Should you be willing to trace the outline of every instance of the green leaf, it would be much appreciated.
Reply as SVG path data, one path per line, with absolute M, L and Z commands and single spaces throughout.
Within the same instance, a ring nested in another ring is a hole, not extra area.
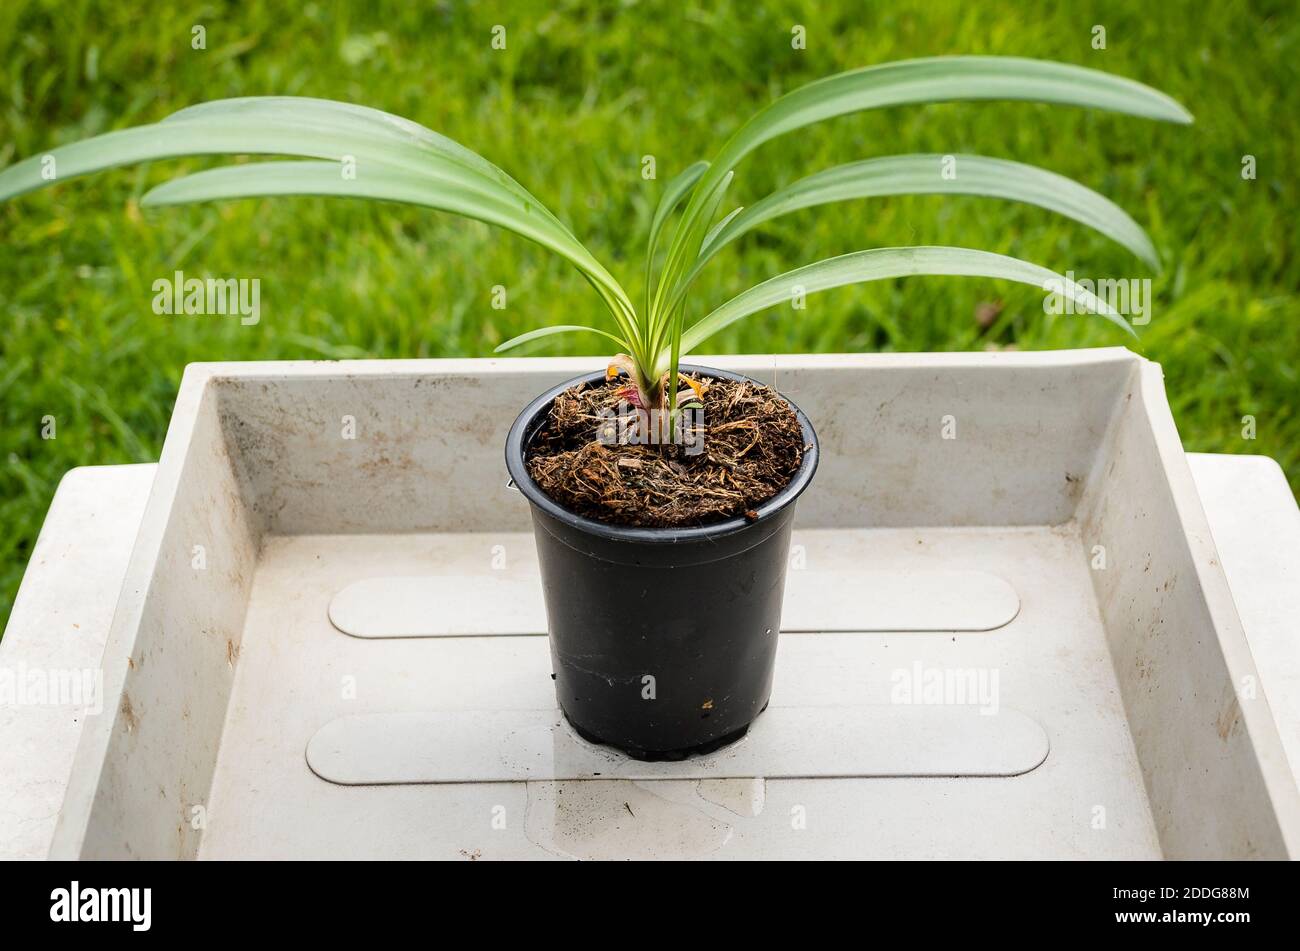
M 1018 100 L 1103 109 L 1153 119 L 1182 123 L 1191 122 L 1192 116 L 1170 96 L 1135 81 L 1082 67 L 1032 59 L 989 56 L 963 56 L 905 60 L 842 73 L 796 88 L 753 116 L 732 135 L 696 186 L 674 236 L 674 245 L 683 242 L 693 218 L 703 213 L 705 200 L 720 179 L 748 154 L 771 139 L 824 120 L 869 109 L 921 103 L 972 100 Z
M 588 262 L 540 216 L 519 215 L 517 206 L 502 195 L 490 196 L 427 176 L 419 175 L 377 164 L 358 171 L 356 178 L 344 178 L 339 163 L 315 161 L 276 161 L 228 166 L 204 171 L 169 181 L 149 191 L 140 202 L 145 207 L 267 196 L 306 195 L 374 199 L 404 202 L 439 209 L 507 228 L 571 259 L 577 257 L 581 268 Z
M 1035 59 L 993 56 L 957 56 L 906 60 L 845 72 L 805 85 L 783 96 L 751 118 L 726 143 L 698 187 L 703 192 L 752 150 L 773 138 L 827 119 L 869 109 L 911 104 L 971 100 L 1017 100 L 1095 108 L 1176 123 L 1190 123 L 1193 117 L 1171 97 L 1139 82 L 1089 68 Z
M 708 168 L 709 162 L 700 161 L 691 165 L 668 182 L 653 215 L 646 251 L 646 310 L 648 314 L 650 297 L 652 290 L 652 272 L 654 259 L 662 229 L 668 218 L 693 186 Z
M 699 259 L 701 263 L 713 255 L 706 256 L 703 249 L 707 249 L 737 216 L 744 212 L 745 208 L 741 205 L 729 213 L 712 226 L 704 239 Z M 697 262 L 697 271 L 699 266 Z
M 253 154 L 294 156 L 340 162 L 346 157 L 353 159 L 358 171 L 374 164 L 432 177 L 487 195 L 508 195 L 523 208 L 524 201 L 487 176 L 456 162 L 440 161 L 412 143 L 385 142 L 361 128 L 342 132 L 311 122 L 299 122 L 267 116 L 240 118 L 217 114 L 207 118 L 193 118 L 184 122 L 165 122 L 109 133 L 57 148 L 20 162 L 0 173 L 0 200 L 102 170 L 147 161 L 188 156 Z M 47 165 L 54 170 L 52 179 L 42 174 Z
M 771 194 L 747 208 L 720 227 L 701 252 L 697 269 L 725 246 L 761 224 L 791 212 L 830 203 L 868 197 L 911 194 L 957 194 L 1000 198 L 1027 203 L 1064 215 L 1094 229 L 1131 251 L 1156 270 L 1160 266 L 1155 250 L 1143 229 L 1114 202 L 1069 178 L 1032 166 L 1007 160 L 971 155 L 914 154 L 885 157 L 842 165 L 811 175 Z M 951 158 L 953 177 L 944 178 L 945 160 Z
M 913 275 L 950 275 L 1001 278 L 1047 289 L 1056 287 L 1083 309 L 1100 314 L 1136 337 L 1128 322 L 1111 307 L 1087 290 L 1046 268 L 1008 256 L 970 249 L 947 247 L 905 247 L 865 250 L 818 262 L 780 275 L 753 287 L 725 303 L 693 325 L 683 333 L 681 351 L 688 352 L 712 335 L 744 317 L 791 300 L 796 291 L 807 294 L 842 286 Z M 665 365 L 667 354 L 660 352 L 658 365 Z
M 596 289 L 625 334 L 633 330 L 634 324 L 622 315 L 607 286 L 596 278 L 604 269 L 566 232 L 559 231 L 542 216 L 521 214 L 517 203 L 502 193 L 492 197 L 429 177 L 375 164 L 357 172 L 356 178 L 344 178 L 340 165 L 328 162 L 279 161 L 229 166 L 197 173 L 162 184 L 146 194 L 141 203 L 144 207 L 257 197 L 307 195 L 396 201 L 438 209 L 506 228 L 539 244 L 571 261 Z
M 706 198 L 703 211 L 692 220 L 684 235 L 680 231 L 683 223 L 679 223 L 679 230 L 671 247 L 650 310 L 652 326 L 658 329 L 673 312 L 673 303 L 681 298 L 674 292 L 687 265 L 693 257 L 697 256 L 710 222 L 715 215 L 735 174 L 727 173 L 715 184 L 710 195 Z M 675 240 L 680 236 L 684 237 L 684 241 Z
M 381 139 L 399 146 L 417 146 L 437 161 L 454 163 L 477 173 L 514 192 L 565 228 L 544 206 L 521 185 L 496 165 L 455 141 L 407 119 L 369 107 L 331 100 L 306 97 L 267 96 L 223 99 L 193 105 L 182 109 L 164 119 L 164 123 L 184 122 L 199 119 L 225 118 L 270 120 L 300 125 L 311 123 L 314 127 L 345 135 L 361 129 L 372 139 Z
M 681 284 L 682 273 L 693 258 L 697 256 L 709 223 L 715 214 L 733 178 L 733 173 L 727 173 L 714 187 L 704 206 L 704 212 L 695 219 L 687 233 L 685 243 L 670 253 L 651 309 L 648 323 L 652 345 L 647 350 L 647 356 L 651 360 L 663 342 L 664 333 L 668 333 L 670 342 L 674 343 L 680 334 L 682 298 L 686 290 Z
M 269 194 L 352 194 L 328 187 L 330 176 L 345 184 L 340 164 L 346 157 L 354 166 L 357 197 L 384 197 L 428 205 L 486 220 L 527 236 L 567 258 L 593 284 L 625 334 L 635 335 L 635 312 L 619 283 L 543 205 L 495 166 L 461 146 L 414 123 L 374 110 L 328 101 L 277 97 L 272 99 L 224 100 L 187 109 L 160 123 L 109 133 L 55 149 L 19 162 L 0 173 L 0 200 L 93 172 L 144 161 L 185 156 L 232 154 L 284 155 L 328 161 L 296 164 L 292 171 L 282 163 L 264 163 L 205 172 L 155 191 L 152 204 Z M 296 173 L 307 177 L 310 190 L 294 190 L 284 177 Z
M 598 328 L 581 325 L 555 325 L 533 330 L 510 339 L 501 344 L 494 349 L 495 353 L 503 352 L 540 338 L 563 333 L 584 332 L 596 333 L 607 338 L 622 348 L 628 348 L 627 343 L 618 337 Z

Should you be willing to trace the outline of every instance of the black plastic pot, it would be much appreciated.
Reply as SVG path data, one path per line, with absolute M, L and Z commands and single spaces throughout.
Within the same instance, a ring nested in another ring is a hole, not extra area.
M 639 759 L 678 759 L 712 750 L 741 737 L 767 705 L 771 690 L 795 502 L 811 480 L 818 462 L 817 436 L 805 415 L 790 403 L 803 429 L 807 448 L 799 471 L 783 490 L 755 510 L 757 518 L 737 518 L 702 527 L 679 529 L 636 528 L 606 524 L 571 513 L 542 492 L 526 471 L 525 454 L 557 395 L 575 385 L 603 380 L 599 372 L 572 379 L 537 397 L 517 418 L 507 439 L 506 462 L 510 477 L 531 505 L 547 610 L 554 679 L 559 705 L 577 732 L 590 741 L 611 745 Z M 748 378 L 694 365 L 681 369 L 731 381 Z

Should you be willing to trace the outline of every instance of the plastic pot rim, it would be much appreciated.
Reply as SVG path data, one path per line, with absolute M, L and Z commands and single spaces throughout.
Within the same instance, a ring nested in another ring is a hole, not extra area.
M 794 503 L 811 482 L 819 461 L 819 448 L 816 433 L 809 419 L 789 398 L 773 389 L 795 414 L 804 436 L 804 450 L 800 467 L 786 486 L 754 509 L 757 517 L 738 516 L 701 526 L 659 528 L 615 525 L 578 515 L 563 507 L 544 492 L 529 475 L 525 461 L 528 446 L 544 421 L 546 412 L 556 397 L 571 387 L 604 381 L 605 371 L 595 371 L 572 378 L 549 389 L 530 402 L 517 417 L 508 434 L 505 453 L 507 470 L 514 485 L 532 505 L 560 523 L 609 541 L 670 545 L 724 538 L 769 520 Z M 705 366 L 682 364 L 680 370 L 738 382 L 763 383 L 750 377 Z

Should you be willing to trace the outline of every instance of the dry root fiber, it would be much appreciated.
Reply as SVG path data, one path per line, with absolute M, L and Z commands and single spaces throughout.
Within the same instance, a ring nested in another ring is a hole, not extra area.
M 688 419 L 685 440 L 663 444 L 610 443 L 610 414 L 620 411 L 619 382 L 571 388 L 554 401 L 549 418 L 533 441 L 527 457 L 528 472 L 544 492 L 571 512 L 607 523 L 643 527 L 690 527 L 748 514 L 787 485 L 800 466 L 805 449 L 801 427 L 789 405 L 769 386 L 704 377 L 709 386 L 694 428 Z M 702 451 L 688 452 L 692 444 Z

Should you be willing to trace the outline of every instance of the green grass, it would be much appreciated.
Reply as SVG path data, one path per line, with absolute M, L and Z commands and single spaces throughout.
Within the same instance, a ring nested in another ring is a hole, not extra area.
M 1189 450 L 1272 454 L 1300 487 L 1300 262 L 1296 254 L 1300 25 L 1293 2 L 980 4 L 967 2 L 706 4 L 689 13 L 681 3 L 533 3 L 341 4 L 202 3 L 143 14 L 135 4 L 9 0 L 0 9 L 0 165 L 99 131 L 153 120 L 205 98 L 278 93 L 348 99 L 407 116 L 483 152 L 547 202 L 639 298 L 641 248 L 660 185 L 691 161 L 711 155 L 740 119 L 784 90 L 841 69 L 909 57 L 962 52 L 1038 56 L 1111 70 L 1165 89 L 1197 115 L 1191 128 L 1026 104 L 969 104 L 897 109 L 838 120 L 767 145 L 740 166 L 732 196 L 745 203 L 790 180 L 836 163 L 898 152 L 975 152 L 1038 163 L 1108 194 L 1148 228 L 1164 263 L 1142 352 L 1162 364 L 1181 435 Z M 56 484 L 70 466 L 156 459 L 184 364 L 204 360 L 487 355 L 498 342 L 534 326 L 598 317 L 599 301 L 571 268 L 529 243 L 483 226 L 412 208 L 303 198 L 139 212 L 137 200 L 149 186 L 208 163 L 192 161 L 105 173 L 0 206 L 0 621 L 2 625 Z M 910 279 L 815 295 L 798 317 L 759 314 L 711 342 L 710 352 L 1028 349 L 1125 344 L 1124 335 L 1103 321 L 1044 318 L 1041 291 L 975 279 Z M 895 244 L 955 244 L 1002 252 L 1083 276 L 1147 276 L 1138 261 L 1090 231 L 1037 209 L 969 198 L 911 197 L 857 203 L 791 215 L 722 253 L 698 284 L 697 309 L 789 267 L 850 250 Z M 156 317 L 150 284 L 179 268 L 188 275 L 260 278 L 262 322 L 247 328 L 231 317 Z M 562 339 L 532 352 L 600 354 L 599 340 Z M 659 182 L 641 179 L 641 157 L 656 156 Z M 191 25 L 207 27 L 207 50 L 190 49 Z M 974 315 L 985 301 L 1002 308 L 987 328 Z M 507 50 L 490 49 L 492 26 L 507 26 Z M 1257 180 L 1241 179 L 1242 155 L 1257 157 Z M 492 286 L 508 288 L 508 309 L 491 309 Z M 792 25 L 807 28 L 807 50 L 791 49 Z M 1242 415 L 1256 416 L 1258 439 L 1242 439 Z M 1091 48 L 1093 24 L 1106 26 L 1107 50 Z M 56 417 L 57 439 L 41 439 L 41 418 Z

